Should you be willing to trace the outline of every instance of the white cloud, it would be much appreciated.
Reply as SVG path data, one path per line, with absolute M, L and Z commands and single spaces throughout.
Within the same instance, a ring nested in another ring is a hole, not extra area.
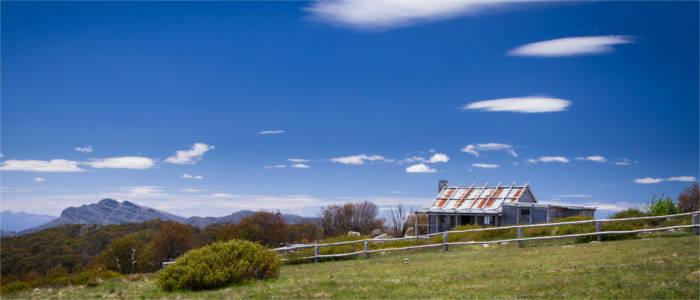
M 311 15 L 316 20 L 333 24 L 337 26 L 348 27 L 369 30 L 367 29 L 379 30 L 407 26 L 417 23 L 425 23 L 433 21 L 457 17 L 463 15 L 477 13 L 487 9 L 491 9 L 507 2 L 495 0 L 443 0 L 437 1 L 421 0 L 337 0 L 335 1 L 314 1 L 305 8 Z
M 664 178 L 659 178 L 647 177 L 638 179 L 634 179 L 634 182 L 640 184 L 652 184 L 659 183 L 665 181 L 686 182 L 692 182 L 697 181 L 696 177 L 692 176 L 678 176 L 674 177 Z
M 391 191 L 388 193 L 395 194 L 404 194 L 404 192 L 400 191 Z
M 574 158 L 577 160 L 588 161 L 592 161 L 598 163 L 606 162 L 607 160 L 605 157 L 597 155 L 593 155 L 595 156 L 579 157 Z
M 431 163 L 444 162 L 444 163 L 448 162 L 450 158 L 446 155 L 441 153 L 437 153 L 433 155 L 432 155 L 430 159 L 426 162 Z
M 214 147 L 203 143 L 195 143 L 190 150 L 180 150 L 176 151 L 175 155 L 167 158 L 165 161 L 170 163 L 179 164 L 194 164 L 196 160 L 201 159 L 205 152 L 214 149 Z
M 267 166 L 263 167 L 266 169 L 281 168 L 286 168 L 287 166 L 288 165 L 280 164 L 276 164 L 278 165 Z
M 203 176 L 200 175 L 194 176 L 186 173 L 181 176 L 182 178 L 193 179 L 201 179 L 199 180 L 203 179 Z
M 569 159 L 564 157 L 558 156 L 543 156 L 536 159 L 532 159 L 532 158 L 526 160 L 527 162 L 532 163 L 543 162 L 547 163 L 552 162 L 569 163 L 570 161 Z
M 471 165 L 472 167 L 483 168 L 499 168 L 500 166 L 496 164 L 491 164 L 479 163 L 475 163 Z
M 117 157 L 101 159 L 94 160 L 87 163 L 85 163 L 94 168 L 114 168 L 137 169 L 147 169 L 151 167 L 155 164 L 153 160 L 149 158 L 145 157 L 131 156 L 126 156 L 122 157 Z
M 431 168 L 426 165 L 422 163 L 418 164 L 407 167 L 406 170 L 407 173 L 432 173 L 436 172 L 436 169 Z
M 644 178 L 638 179 L 634 179 L 634 182 L 640 184 L 648 184 L 659 183 L 665 180 L 662 178 L 658 178 L 646 177 Z
M 620 162 L 615 162 L 615 165 L 624 166 L 626 166 L 632 164 L 628 161 L 618 161 Z
M 79 162 L 62 159 L 53 159 L 49 161 L 37 160 L 4 160 L 0 166 L 0 170 L 5 171 L 24 171 L 47 172 L 78 172 L 85 171 L 78 166 Z
M 549 40 L 526 44 L 509 51 L 508 55 L 521 56 L 554 57 L 572 56 L 602 54 L 614 51 L 613 45 L 633 43 L 634 39 L 630 36 L 610 35 L 607 36 L 594 36 L 572 37 Z
M 514 157 L 518 158 L 518 155 L 513 149 L 512 145 L 497 143 L 487 143 L 483 144 L 470 144 L 461 149 L 461 151 L 472 154 L 478 157 L 481 151 L 506 151 Z
M 291 166 L 293 168 L 309 168 L 311 167 L 305 164 L 300 163 L 296 163 Z
M 697 180 L 696 177 L 692 176 L 679 176 L 675 177 L 670 177 L 665 180 L 670 181 L 688 182 L 693 182 Z
M 231 198 L 235 197 L 234 195 L 226 193 L 213 193 L 215 194 L 211 194 L 210 197 L 219 198 Z
M 309 162 L 311 161 L 307 159 L 293 158 L 288 158 L 287 160 L 291 162 L 300 163 L 305 162 Z
M 424 162 L 426 158 L 417 156 L 413 156 L 399 161 L 399 163 L 407 163 L 420 162 Z
M 365 154 L 356 155 L 343 157 L 333 158 L 329 159 L 333 162 L 345 164 L 360 165 L 364 164 L 366 160 L 367 161 L 380 161 L 391 162 L 394 160 L 387 159 L 380 155 L 373 155 L 369 156 Z
M 88 153 L 92 152 L 93 150 L 92 146 L 88 145 L 84 147 L 78 147 L 74 148 L 74 150 L 79 152 Z
M 182 189 L 182 192 L 189 193 L 197 193 L 201 191 L 203 191 L 199 189 L 187 188 L 186 189 Z
M 535 113 L 554 112 L 565 111 L 567 107 L 571 105 L 571 101 L 562 99 L 538 96 L 532 96 L 528 97 L 506 98 L 480 101 L 466 104 L 460 109 L 465 110 L 477 110 L 495 112 Z
M 33 179 L 35 182 L 45 182 L 46 180 L 46 179 L 41 177 L 37 177 Z
M 272 135 L 281 134 L 285 132 L 285 130 L 264 130 L 266 131 L 262 131 L 258 132 L 258 134 L 263 135 Z

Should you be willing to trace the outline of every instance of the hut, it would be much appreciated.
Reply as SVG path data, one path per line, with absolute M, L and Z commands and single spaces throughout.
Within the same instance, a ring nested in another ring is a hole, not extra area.
M 566 205 L 539 203 L 533 194 L 529 184 L 521 185 L 501 185 L 491 186 L 487 184 L 478 186 L 474 184 L 467 186 L 449 186 L 447 180 L 441 180 L 438 185 L 438 194 L 428 207 L 416 210 L 416 215 L 423 214 L 428 216 L 428 223 L 423 225 L 428 227 L 428 233 L 433 233 L 447 231 L 459 225 L 500 226 L 505 225 L 526 224 L 549 223 L 561 218 L 580 215 L 589 216 L 594 216 L 596 208 L 587 206 Z M 416 217 L 415 230 L 418 231 L 418 217 Z

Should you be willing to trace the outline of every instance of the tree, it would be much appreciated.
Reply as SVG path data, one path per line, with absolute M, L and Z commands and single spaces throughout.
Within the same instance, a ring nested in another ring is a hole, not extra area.
M 259 211 L 251 216 L 244 218 L 237 224 L 231 224 L 224 228 L 220 233 L 218 239 L 221 241 L 227 241 L 233 239 L 241 239 L 256 242 L 269 247 L 275 247 L 279 246 L 285 242 L 287 238 L 287 226 L 282 217 L 281 213 L 277 212 Z
M 689 212 L 696 211 L 700 209 L 700 189 L 697 183 L 695 183 L 690 186 L 686 188 L 683 192 L 680 193 L 677 200 L 679 209 L 682 212 Z
M 116 271 L 122 274 L 134 273 L 136 271 L 137 259 L 136 253 L 140 253 L 144 247 L 144 243 L 130 235 L 122 238 L 115 239 L 97 256 L 96 260 L 97 264 L 103 265 L 110 270 Z
M 288 225 L 287 229 L 288 235 L 287 242 L 294 243 L 306 243 L 320 239 L 320 229 L 315 223 L 309 222 L 303 222 L 301 223 Z
M 384 221 L 377 218 L 378 210 L 376 205 L 367 201 L 354 203 L 352 202 L 346 203 L 342 206 L 334 205 L 324 208 L 322 214 L 321 226 L 325 237 L 329 237 L 343 235 L 350 231 L 356 231 L 365 234 L 369 234 L 373 229 L 382 228 Z
M 191 229 L 190 227 L 173 221 L 162 224 L 161 226 L 156 232 L 148 247 L 153 257 L 159 264 L 167 260 L 176 258 L 192 248 L 193 244 L 193 237 L 190 235 Z
M 410 217 L 413 215 L 413 209 L 406 208 L 399 204 L 400 205 L 391 208 L 390 213 L 390 233 L 394 236 L 400 237 L 404 235 L 408 227 L 411 226 L 408 222 Z
M 679 212 L 673 200 L 669 197 L 664 197 L 664 194 L 661 194 L 657 201 L 655 194 L 649 204 L 645 204 L 645 208 L 649 216 L 660 216 L 664 215 L 675 214 Z

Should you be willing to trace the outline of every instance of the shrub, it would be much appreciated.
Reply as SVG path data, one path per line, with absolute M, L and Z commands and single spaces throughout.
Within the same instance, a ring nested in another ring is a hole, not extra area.
M 16 282 L 11 283 L 7 284 L 4 284 L 0 290 L 0 294 L 5 294 L 14 293 L 30 289 L 32 286 L 24 282 L 18 281 Z
M 257 244 L 248 241 L 238 240 L 233 240 L 226 242 L 219 242 L 186 253 L 176 260 L 175 264 L 169 266 L 158 273 L 157 284 L 166 291 L 177 290 L 192 290 L 211 289 L 225 286 L 245 280 L 270 278 L 279 276 L 280 259 L 274 251 L 270 251 Z
M 678 213 L 678 209 L 674 201 L 669 197 L 664 198 L 664 194 L 662 194 L 657 201 L 655 194 L 651 201 L 645 207 L 647 211 L 649 216 L 660 216 L 665 215 L 674 214 Z
M 585 224 L 574 224 L 558 226 L 554 227 L 552 231 L 551 235 L 566 235 L 573 234 L 588 233 L 595 232 L 595 223 L 587 223 Z M 569 222 L 591 220 L 594 218 L 590 216 L 580 216 L 572 216 L 556 220 L 551 223 L 556 223 Z M 586 242 L 594 240 L 597 237 L 593 236 L 584 236 L 582 237 L 577 237 L 575 242 Z

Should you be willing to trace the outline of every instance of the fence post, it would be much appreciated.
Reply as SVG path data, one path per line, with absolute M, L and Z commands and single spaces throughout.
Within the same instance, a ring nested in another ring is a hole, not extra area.
M 602 223 L 600 222 L 595 222 L 596 233 L 597 232 L 599 233 L 602 232 Z M 602 242 L 602 234 L 598 234 L 597 236 L 597 240 L 598 242 Z
M 443 241 L 444 247 L 444 251 L 448 251 L 448 232 L 444 232 L 443 235 Z
M 520 239 L 522 238 L 522 228 L 518 227 L 517 230 L 517 238 Z M 522 248 L 523 246 L 523 242 L 522 240 L 518 240 L 518 248 Z
M 316 262 L 316 264 L 319 260 L 317 256 L 318 256 L 320 252 L 319 249 L 320 248 L 318 245 L 314 247 L 314 262 Z
M 364 244 L 365 258 L 368 259 L 370 258 L 370 253 L 368 252 L 370 248 L 369 247 L 369 242 L 370 241 L 366 240 L 365 239 Z
M 696 213 L 692 215 L 692 224 L 695 225 L 696 225 L 696 227 L 693 227 L 693 234 L 696 235 L 700 235 L 700 228 L 698 227 L 697 226 L 699 223 L 698 218 L 700 216 Z

